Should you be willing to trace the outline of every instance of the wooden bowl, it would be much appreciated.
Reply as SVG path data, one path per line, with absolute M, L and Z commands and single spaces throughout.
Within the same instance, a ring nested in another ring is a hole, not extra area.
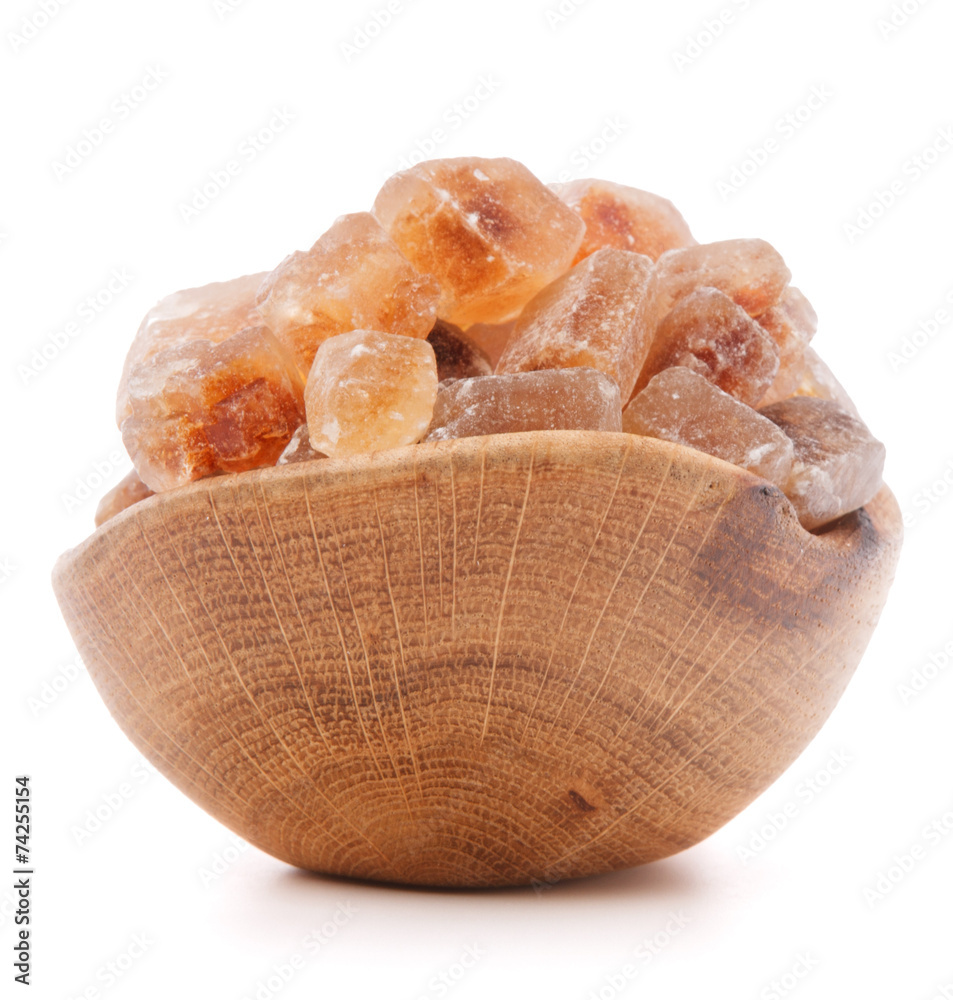
M 898 557 L 902 525 L 895 500 L 886 488 L 866 507 L 816 535 L 803 530 L 781 491 L 741 469 L 687 448 L 625 434 L 553 431 L 474 438 L 398 449 L 352 460 L 325 460 L 206 480 L 141 502 L 110 521 L 57 563 L 53 580 L 62 611 L 101 696 L 134 745 L 183 792 L 246 840 L 282 860 L 315 871 L 429 886 L 504 886 L 579 877 L 654 861 L 694 845 L 734 817 L 794 761 L 828 717 L 862 655 L 881 611 Z

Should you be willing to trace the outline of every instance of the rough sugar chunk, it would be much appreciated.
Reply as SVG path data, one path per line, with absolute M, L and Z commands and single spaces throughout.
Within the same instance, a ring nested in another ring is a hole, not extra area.
M 117 426 L 132 414 L 127 384 L 132 369 L 165 349 L 197 340 L 203 340 L 218 344 L 244 329 L 262 323 L 255 305 L 256 293 L 266 273 L 260 273 L 177 292 L 164 298 L 146 314 L 128 352 L 119 386 L 117 405 Z
M 792 443 L 784 433 L 767 418 L 716 387 L 700 375 L 684 367 L 673 367 L 662 371 L 629 403 L 623 414 L 623 431 L 658 438 L 697 449 L 746 469 L 780 486 L 786 484 L 791 471 L 794 451 Z
M 573 368 L 547 370 L 454 381 L 440 384 L 432 423 L 425 440 L 434 441 L 499 433 L 559 429 L 621 431 L 621 403 L 618 387 L 612 379 L 593 369 Z
M 818 321 L 817 315 L 810 302 L 798 288 L 789 287 L 784 290 L 777 303 L 758 317 L 758 321 L 773 339 L 780 353 L 782 364 L 789 358 L 801 355 L 817 331 Z
M 645 322 L 646 303 L 650 298 L 653 263 L 648 257 L 616 249 L 604 249 L 595 252 L 541 292 L 525 307 L 518 320 L 512 337 L 497 366 L 497 373 L 504 374 L 554 368 L 585 367 L 597 369 L 612 377 L 619 386 L 622 398 L 628 399 L 649 346 L 649 335 Z
M 491 366 L 495 369 L 513 334 L 516 324 L 516 319 L 502 324 L 476 324 L 467 328 L 466 335 L 470 340 L 483 350 L 490 362 Z
M 659 371 L 676 365 L 689 368 L 729 394 L 750 405 L 758 404 L 776 376 L 779 365 L 779 354 L 773 340 L 748 313 L 723 293 L 713 288 L 701 288 L 683 297 L 660 324 L 656 332 L 649 355 L 639 375 L 636 391 L 640 392 Z
M 456 326 L 439 319 L 427 339 L 435 353 L 439 382 L 451 378 L 465 378 L 490 375 L 494 369 L 490 360 L 483 350 Z
M 154 494 L 142 481 L 134 469 L 115 487 L 104 496 L 98 505 L 95 515 L 95 526 L 98 527 L 127 508 Z
M 325 340 L 318 350 L 306 385 L 305 398 L 311 447 L 331 457 L 355 455 L 416 443 L 424 435 L 432 417 L 438 381 L 434 350 L 427 341 L 375 331 L 358 330 Z
M 792 502 L 804 527 L 814 529 L 862 506 L 874 497 L 881 485 L 885 453 L 884 445 L 872 436 L 863 422 L 847 413 L 832 401 L 802 396 L 775 403 L 759 411 L 784 431 L 794 444 L 794 466 L 784 491 Z
M 801 354 L 782 361 L 777 375 L 760 403 L 762 407 L 795 396 L 806 396 L 831 400 L 854 417 L 860 419 L 856 406 L 828 366 L 809 345 Z
M 265 327 L 249 328 L 216 345 L 208 340 L 189 342 L 160 352 L 148 361 L 132 369 L 128 384 L 132 413 L 121 425 L 123 441 L 141 479 L 154 491 L 167 490 L 218 472 L 237 472 L 274 464 L 304 417 L 303 385 L 293 360 Z
M 304 423 L 296 430 L 288 444 L 277 460 L 277 465 L 292 464 L 326 458 L 327 456 L 316 451 L 311 447 L 307 423 Z
M 780 255 L 765 241 L 758 239 L 735 239 L 673 250 L 662 255 L 657 264 L 658 285 L 655 315 L 660 321 L 678 300 L 700 287 L 713 287 L 723 292 L 755 318 L 778 301 L 791 276 L 790 272 Z
M 476 323 L 501 323 L 515 317 L 530 298 L 571 266 L 583 237 L 585 222 L 521 164 L 508 158 L 488 159 L 468 157 L 427 161 L 391 177 L 382 188 L 374 204 L 374 213 L 405 255 L 421 271 L 438 277 L 442 290 L 439 315 L 464 328 Z
M 581 179 L 556 187 L 559 197 L 581 216 L 586 225 L 586 232 L 576 258 L 578 262 L 601 248 L 610 247 L 642 254 L 656 261 L 665 251 L 697 244 L 684 219 L 671 202 L 655 194 L 608 181 Z
M 434 325 L 440 290 L 435 278 L 421 273 L 408 261 L 370 213 L 359 213 L 340 217 L 309 251 L 292 253 L 262 282 L 257 305 L 265 322 L 294 355 L 302 374 L 306 377 L 319 345 L 331 336 L 363 327 L 406 336 L 425 338 Z

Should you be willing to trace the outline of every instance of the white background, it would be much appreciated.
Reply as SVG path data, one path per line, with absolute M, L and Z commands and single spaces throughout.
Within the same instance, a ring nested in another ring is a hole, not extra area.
M 344 50 L 375 8 L 362 2 L 164 0 L 163 4 L 73 0 L 46 21 L 40 4 L 6 0 L 0 14 L 0 234 L 3 470 L 0 588 L 6 836 L 0 834 L 0 870 L 13 869 L 12 774 L 31 772 L 35 790 L 34 997 L 172 997 L 590 997 L 849 997 L 929 999 L 953 995 L 950 889 L 953 878 L 953 667 L 926 667 L 953 638 L 950 577 L 953 504 L 949 388 L 953 355 L 953 152 L 937 131 L 953 127 L 950 4 L 907 0 L 908 22 L 887 34 L 877 22 L 891 13 L 890 0 L 721 0 L 734 17 L 713 40 L 704 23 L 719 15 L 717 1 L 565 0 L 559 22 L 543 2 L 400 0 L 386 28 L 349 59 Z M 910 522 L 900 570 L 880 627 L 840 706 L 806 753 L 760 800 L 704 844 L 660 864 L 540 891 L 427 892 L 364 885 L 300 873 L 254 850 L 230 851 L 231 835 L 140 762 L 81 669 L 48 585 L 54 557 L 89 533 L 98 497 L 127 470 L 113 422 L 113 398 L 125 350 L 145 310 L 171 290 L 273 267 L 291 249 L 308 247 L 339 213 L 369 208 L 381 181 L 438 128 L 435 155 L 513 155 L 542 177 L 599 175 L 672 197 L 700 240 L 761 235 L 779 248 L 822 318 L 816 343 L 888 449 L 887 476 Z M 242 171 L 189 223 L 181 211 L 212 172 L 238 157 Z M 9 876 L 0 879 L 3 994 L 12 978 Z M 70 171 L 54 168 L 106 116 L 113 130 Z M 250 160 L 239 151 L 279 110 L 294 119 Z M 771 137 L 772 151 L 734 191 L 718 185 Z M 151 71 L 163 79 L 133 111 L 114 105 Z M 934 336 L 921 335 L 902 365 L 889 357 L 944 307 Z M 904 190 L 874 219 L 860 216 L 896 180 Z M 793 129 L 782 122 L 815 92 L 824 95 Z M 449 989 L 433 977 L 458 975 L 468 946 L 480 955 Z M 337 931 L 316 950 L 311 936 L 338 913 Z M 881 899 L 869 892 L 913 848 Z M 268 978 L 298 955 L 302 962 L 287 982 Z M 108 817 L 91 836 L 77 837 L 95 810 Z M 904 698 L 900 689 L 920 671 L 922 691 Z M 108 292 L 111 271 L 126 272 L 119 295 Z M 92 313 L 82 304 L 97 293 L 109 303 Z M 448 109 L 471 96 L 466 119 Z M 932 146 L 925 172 L 913 159 Z M 771 817 L 795 810 L 783 829 Z M 52 355 L 41 372 L 33 351 Z

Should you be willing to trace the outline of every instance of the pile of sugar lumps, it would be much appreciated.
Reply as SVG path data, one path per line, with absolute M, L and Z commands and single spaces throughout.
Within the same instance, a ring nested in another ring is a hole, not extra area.
M 557 429 L 627 432 L 692 447 L 752 472 L 785 491 L 805 528 L 816 529 L 870 501 L 880 487 L 885 448 L 869 432 L 840 384 L 810 345 L 818 318 L 779 254 L 760 238 L 698 244 L 678 210 L 665 198 L 616 183 L 587 179 L 548 187 L 514 159 L 469 157 L 424 162 L 389 178 L 369 211 L 339 217 L 309 250 L 291 253 L 274 270 L 171 294 L 146 314 L 126 359 L 117 400 L 117 421 L 135 469 L 99 506 L 97 525 L 144 497 L 209 476 L 281 464 L 357 455 L 462 437 Z

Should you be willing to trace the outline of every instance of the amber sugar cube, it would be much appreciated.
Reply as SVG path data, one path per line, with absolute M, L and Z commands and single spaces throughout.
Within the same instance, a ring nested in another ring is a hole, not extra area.
M 144 484 L 136 472 L 132 470 L 111 490 L 103 497 L 97 507 L 94 521 L 97 528 L 129 507 L 150 496 L 154 495 L 154 491 Z
M 731 395 L 750 405 L 758 404 L 776 376 L 779 365 L 779 354 L 773 340 L 747 312 L 723 293 L 713 288 L 701 288 L 680 299 L 658 327 L 647 359 L 639 375 L 636 391 L 641 391 L 656 374 L 672 366 L 687 367 Z
M 437 277 L 442 290 L 439 312 L 441 317 L 464 328 L 477 323 L 501 323 L 515 317 L 531 297 L 570 267 L 586 230 L 584 222 L 522 164 L 507 158 L 490 159 L 467 157 L 427 161 L 391 177 L 379 192 L 372 210 L 403 253 L 420 271 Z
M 488 324 L 482 323 L 473 325 L 467 328 L 465 332 L 467 337 L 485 353 L 494 371 L 500 358 L 511 340 L 516 324 L 516 319 L 500 324 Z
M 778 485 L 785 484 L 791 471 L 794 451 L 791 441 L 776 425 L 753 409 L 710 383 L 707 379 L 684 367 L 672 367 L 657 374 L 623 411 L 623 430 L 630 433 L 657 438 L 694 448 L 746 469 Z
M 783 488 L 796 510 L 802 525 L 810 531 L 862 506 L 873 498 L 881 487 L 885 452 L 884 445 L 874 438 L 863 422 L 846 412 L 830 400 L 799 396 L 763 407 L 760 412 L 779 427 L 792 441 L 794 448 L 794 462 L 791 475 Z
M 421 273 L 409 262 L 371 214 L 359 213 L 340 217 L 309 251 L 293 253 L 266 277 L 259 290 L 258 307 L 265 323 L 293 354 L 305 378 L 320 344 L 331 336 L 361 328 L 425 339 L 434 325 L 440 290 L 435 278 Z
M 812 347 L 808 346 L 800 354 L 783 360 L 776 376 L 761 402 L 761 407 L 795 396 L 807 396 L 830 400 L 836 403 L 846 412 L 859 419 L 859 412 L 847 392 L 827 365 Z
M 611 248 L 596 251 L 542 291 L 527 305 L 518 319 L 512 337 L 497 366 L 497 373 L 506 374 L 554 368 L 585 367 L 600 370 L 615 380 L 624 400 L 630 396 L 638 373 L 649 347 L 649 333 L 645 319 L 646 306 L 651 296 L 653 265 L 649 257 Z
M 788 359 L 802 354 L 816 333 L 818 324 L 817 314 L 808 299 L 798 288 L 788 286 L 783 292 L 775 305 L 766 310 L 758 317 L 758 321 L 773 339 L 780 353 L 782 364 Z
M 600 249 L 609 247 L 641 254 L 656 261 L 665 251 L 697 244 L 683 217 L 670 201 L 652 193 L 612 182 L 593 179 L 582 179 L 554 187 L 560 198 L 582 218 L 586 225 L 584 238 L 576 257 L 577 262 Z
M 561 429 L 621 431 L 621 403 L 618 387 L 612 379 L 593 369 L 572 368 L 499 375 L 488 378 L 465 379 L 440 384 L 431 425 L 425 440 L 436 441 L 500 433 Z
M 307 422 L 303 423 L 294 433 L 284 450 L 279 457 L 276 464 L 281 465 L 292 464 L 326 458 L 327 456 L 315 450 L 311 446 Z
M 662 255 L 657 262 L 658 284 L 655 314 L 658 320 L 662 319 L 679 299 L 701 287 L 711 287 L 722 291 L 752 316 L 757 317 L 776 303 L 790 280 L 791 274 L 778 252 L 768 243 L 759 239 L 734 239 L 673 250 Z
M 489 357 L 475 342 L 458 327 L 439 319 L 426 339 L 434 350 L 439 382 L 451 378 L 465 378 L 491 375 L 493 370 Z
M 163 298 L 144 317 L 128 352 L 120 382 L 117 403 L 117 426 L 132 414 L 127 384 L 132 370 L 165 349 L 198 340 L 219 344 L 246 328 L 260 325 L 261 320 L 256 308 L 256 293 L 265 274 L 260 273 L 179 291 Z
M 682 215 L 667 198 L 594 177 L 546 187 L 523 165 L 509 158 L 464 157 L 423 162 L 388 179 L 370 211 L 340 216 L 309 250 L 290 254 L 270 273 L 189 289 L 163 299 L 147 314 L 128 353 L 117 400 L 117 418 L 136 471 L 102 500 L 97 525 L 145 496 L 219 473 L 347 456 L 457 437 L 555 429 L 625 430 L 702 450 L 783 486 L 806 527 L 816 528 L 868 501 L 880 484 L 884 448 L 866 429 L 842 386 L 810 345 L 818 317 L 777 251 L 762 239 L 736 239 L 698 245 Z
M 167 490 L 218 472 L 237 472 L 274 464 L 304 417 L 303 384 L 291 358 L 265 327 L 246 329 L 218 345 L 204 339 L 168 348 L 132 370 L 128 384 L 132 415 L 121 424 L 123 441 L 143 482 L 153 491 Z
M 438 382 L 435 352 L 426 340 L 374 331 L 357 330 L 325 340 L 318 350 L 305 388 L 305 401 L 311 446 L 323 454 L 334 457 L 362 454 L 415 443 L 424 435 L 432 417 Z

